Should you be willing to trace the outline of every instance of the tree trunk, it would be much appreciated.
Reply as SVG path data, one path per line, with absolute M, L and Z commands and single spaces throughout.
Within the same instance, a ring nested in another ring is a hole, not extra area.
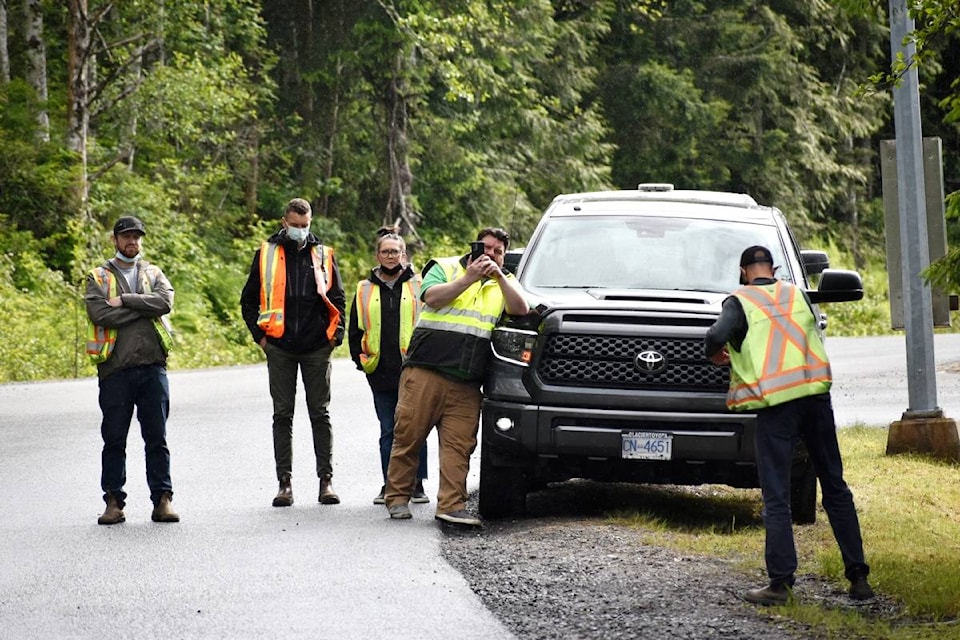
M 121 151 L 126 157 L 126 162 L 128 170 L 133 171 L 136 149 L 135 140 L 138 128 L 138 113 L 136 109 L 132 109 L 129 118 L 125 134 L 126 138 L 121 144 Z M 139 46 L 133 54 L 134 58 L 131 68 L 131 74 L 133 78 L 133 82 L 136 86 L 140 85 L 143 79 L 143 68 L 144 48 Z
M 864 262 L 862 254 L 860 242 L 859 215 L 859 202 L 857 192 L 857 185 L 852 179 L 848 179 L 846 187 L 846 207 L 848 210 L 848 221 L 852 233 L 850 234 L 851 242 L 850 248 L 853 255 L 855 269 L 860 270 L 864 269 Z M 847 135 L 844 141 L 844 145 L 845 156 L 850 157 L 854 157 L 854 141 L 852 136 Z
M 258 195 L 260 169 L 259 160 L 260 122 L 255 122 L 251 127 L 251 133 L 248 145 L 250 162 L 247 180 L 245 188 L 245 207 L 248 218 L 251 220 L 255 219 Z
M 47 89 L 46 60 L 45 42 L 43 36 L 43 20 L 41 0 L 24 0 L 25 47 L 26 69 L 25 78 L 29 85 L 33 87 L 40 105 L 37 115 L 37 120 L 39 128 L 38 135 L 44 141 L 49 141 L 49 119 L 47 111 L 48 94 Z
M 87 59 L 89 55 L 90 41 L 87 0 L 68 0 L 69 16 L 68 55 L 67 116 L 67 145 L 70 150 L 78 154 L 82 161 L 84 182 L 86 178 L 86 141 L 89 123 L 88 95 L 89 87 L 89 79 Z
M 7 84 L 10 82 L 10 65 L 8 45 L 8 15 L 7 11 L 6 0 L 0 0 L 0 83 Z
M 413 176 L 409 166 L 407 129 L 408 119 L 406 98 L 403 89 L 403 53 L 402 48 L 397 54 L 393 74 L 387 84 L 385 97 L 387 124 L 387 142 L 389 177 L 389 192 L 383 225 L 399 224 L 401 233 L 414 236 L 417 247 L 422 244 L 416 229 L 421 217 L 412 207 L 411 200 Z
M 321 200 L 321 211 L 324 216 L 329 216 L 329 203 L 330 195 L 327 186 L 332 178 L 334 165 L 335 145 L 339 121 L 340 92 L 342 75 L 344 67 L 341 59 L 338 55 L 336 66 L 336 78 L 333 89 L 329 97 L 330 105 L 330 117 L 327 147 L 323 173 L 323 179 L 325 188 Z

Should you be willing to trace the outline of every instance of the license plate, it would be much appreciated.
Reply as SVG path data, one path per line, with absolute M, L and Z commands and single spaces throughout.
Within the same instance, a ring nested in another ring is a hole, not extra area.
M 628 432 L 622 434 L 621 457 L 625 459 L 670 460 L 672 456 L 672 434 L 657 432 Z

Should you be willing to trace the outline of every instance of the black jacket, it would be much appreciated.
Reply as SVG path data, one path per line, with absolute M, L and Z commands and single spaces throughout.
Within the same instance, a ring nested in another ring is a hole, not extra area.
M 372 270 L 368 280 L 380 288 L 381 304 L 381 353 L 377 368 L 366 376 L 372 390 L 384 391 L 397 389 L 402 365 L 402 357 L 399 346 L 400 306 L 403 283 L 414 277 L 414 272 L 411 266 L 407 265 L 398 276 L 392 287 L 385 284 L 379 276 L 376 269 Z M 364 332 L 359 328 L 355 295 L 350 312 L 348 335 L 351 357 L 359 370 L 363 370 L 360 363 L 361 345 Z
M 721 313 L 715 323 L 709 328 L 705 337 L 705 352 L 708 358 L 718 352 L 729 342 L 734 349 L 739 352 L 749 327 L 742 305 L 736 296 L 732 295 L 724 300 Z M 760 286 L 776 283 L 776 279 L 769 278 L 756 278 L 749 284 Z M 806 293 L 802 292 L 807 305 L 813 310 L 810 300 Z
M 330 344 L 325 334 L 329 323 L 329 310 L 317 290 L 310 253 L 310 247 L 322 244 L 315 235 L 310 233 L 303 249 L 299 249 L 296 243 L 289 240 L 284 232 L 280 231 L 269 237 L 268 242 L 281 245 L 286 253 L 286 282 L 284 312 L 284 332 L 279 338 L 267 337 L 269 342 L 287 351 L 295 353 L 308 353 Z M 242 291 L 240 301 L 243 318 L 255 342 L 259 342 L 266 334 L 257 324 L 260 302 L 260 248 L 255 253 L 247 281 Z M 332 261 L 332 273 L 326 275 L 332 286 L 327 292 L 327 297 L 340 313 L 333 346 L 337 346 L 342 343 L 345 323 L 345 293 L 335 257 Z

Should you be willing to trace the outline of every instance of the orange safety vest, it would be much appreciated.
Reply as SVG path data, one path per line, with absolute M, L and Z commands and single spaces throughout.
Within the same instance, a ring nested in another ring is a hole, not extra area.
M 260 261 L 260 311 L 257 324 L 264 330 L 267 336 L 278 338 L 282 336 L 284 331 L 284 311 L 286 282 L 285 251 L 279 244 L 265 241 L 261 246 Z M 322 298 L 328 310 L 329 322 L 326 331 L 327 339 L 332 342 L 335 338 L 340 319 L 340 313 L 336 306 L 329 300 L 327 293 L 333 286 L 333 280 L 326 275 L 332 273 L 334 252 L 331 247 L 312 245 L 310 249 L 318 295 Z
M 90 322 L 86 347 L 86 352 L 93 363 L 100 364 L 108 360 L 114 348 L 118 334 L 118 329 L 98 326 Z M 96 283 L 102 290 L 105 297 L 110 298 L 120 295 L 116 276 L 104 266 L 100 266 L 90 272 Z M 164 317 L 154 318 L 152 322 L 165 355 L 169 354 L 173 344 L 172 336 L 173 332 L 168 320 Z M 157 277 L 155 269 L 152 265 L 146 264 L 139 269 L 141 286 L 144 292 L 148 293 L 152 291 Z

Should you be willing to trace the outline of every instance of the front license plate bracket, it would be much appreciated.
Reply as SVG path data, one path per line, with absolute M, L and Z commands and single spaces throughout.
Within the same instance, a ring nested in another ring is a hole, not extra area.
M 672 460 L 672 434 L 661 432 L 623 432 L 621 436 L 621 459 Z

